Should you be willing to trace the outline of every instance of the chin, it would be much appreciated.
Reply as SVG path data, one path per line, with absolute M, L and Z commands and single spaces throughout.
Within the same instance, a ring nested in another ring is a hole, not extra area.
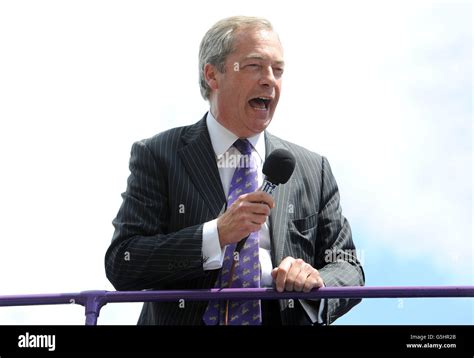
M 271 121 L 271 118 L 263 120 L 261 119 L 253 119 L 252 121 L 252 125 L 250 126 L 249 127 L 254 134 L 260 133 L 264 131 L 267 128 Z

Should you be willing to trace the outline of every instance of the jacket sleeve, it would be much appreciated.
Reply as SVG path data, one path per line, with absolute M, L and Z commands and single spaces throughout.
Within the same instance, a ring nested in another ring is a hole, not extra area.
M 318 219 L 318 231 L 317 236 L 321 243 L 315 259 L 315 265 L 324 281 L 325 286 L 363 286 L 365 281 L 363 269 L 357 258 L 355 246 L 352 239 L 351 229 L 348 221 L 342 214 L 340 205 L 339 190 L 329 164 L 326 158 L 322 157 L 322 173 L 321 198 Z M 327 299 L 324 315 L 326 324 L 330 324 L 360 302 L 360 299 Z
M 107 277 L 117 290 L 138 290 L 163 287 L 170 283 L 175 284 L 181 280 L 189 280 L 204 275 L 202 256 L 202 224 L 188 227 L 176 232 L 168 233 L 167 225 L 169 217 L 167 190 L 168 183 L 164 171 L 164 164 L 157 161 L 145 142 L 141 141 L 134 144 L 131 151 L 130 168 L 130 175 L 128 179 L 126 192 L 122 194 L 123 201 L 118 213 L 113 222 L 115 229 L 112 242 L 105 255 L 105 268 Z

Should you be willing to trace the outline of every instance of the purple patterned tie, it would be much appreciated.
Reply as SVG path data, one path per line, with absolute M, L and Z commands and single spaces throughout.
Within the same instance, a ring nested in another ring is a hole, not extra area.
M 243 247 L 237 257 L 234 253 L 236 244 L 232 244 L 227 246 L 225 253 L 222 269 L 216 282 L 215 288 L 228 288 L 229 284 L 230 274 L 233 260 L 236 259 L 233 276 L 231 283 L 232 288 L 260 287 L 260 278 L 259 249 L 258 232 L 254 232 L 249 235 Z M 223 302 L 211 301 L 207 307 L 203 317 L 203 322 L 207 325 L 225 324 L 226 306 L 228 310 L 228 325 L 259 325 L 262 323 L 261 306 L 260 300 L 252 300 L 250 301 L 235 301 Z M 248 140 L 244 140 L 238 139 L 233 145 L 241 152 L 242 156 L 232 178 L 227 199 L 227 207 L 230 207 L 239 196 L 256 190 L 258 186 L 257 168 L 254 159 L 251 155 L 252 151 L 252 146 Z

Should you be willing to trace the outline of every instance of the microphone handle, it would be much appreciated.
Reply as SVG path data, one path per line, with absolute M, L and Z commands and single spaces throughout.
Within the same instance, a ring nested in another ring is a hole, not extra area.
M 272 195 L 274 191 L 278 184 L 274 184 L 270 182 L 266 177 L 260 189 L 259 190 L 267 193 L 271 195 Z M 239 241 L 236 246 L 234 252 L 240 252 L 244 245 L 246 241 L 250 235 L 247 236 L 240 241 Z

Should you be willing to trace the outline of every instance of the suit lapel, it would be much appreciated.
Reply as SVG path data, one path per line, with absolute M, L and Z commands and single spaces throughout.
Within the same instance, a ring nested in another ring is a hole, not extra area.
M 271 253 L 272 257 L 272 261 L 275 267 L 279 265 L 283 258 L 284 252 L 285 239 L 287 235 L 288 227 L 288 222 L 292 209 L 290 201 L 290 196 L 293 185 L 293 176 L 287 183 L 278 186 L 273 196 L 275 201 L 275 208 L 271 210 L 270 219 L 270 224 L 271 228 L 270 233 L 270 237 L 272 245 Z M 274 150 L 278 148 L 282 148 L 287 149 L 281 141 L 276 137 L 265 131 L 266 157 Z
M 189 176 L 209 208 L 213 217 L 217 217 L 226 201 L 221 182 L 217 166 L 215 154 L 210 139 L 206 123 L 206 115 L 199 122 L 189 127 L 188 131 L 181 137 L 185 144 L 178 152 Z

